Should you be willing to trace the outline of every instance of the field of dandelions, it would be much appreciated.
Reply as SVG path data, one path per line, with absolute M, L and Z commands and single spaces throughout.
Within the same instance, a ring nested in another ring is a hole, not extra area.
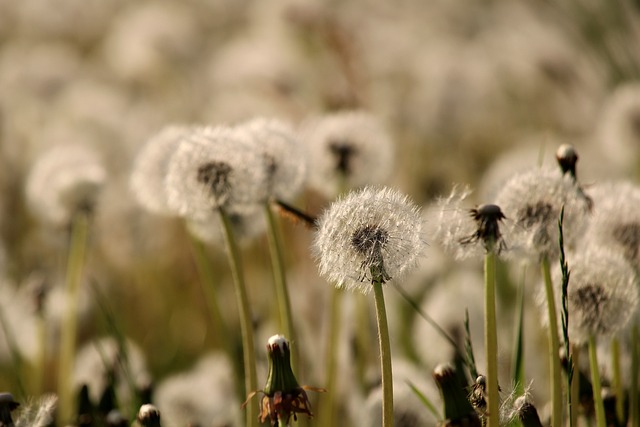
M 275 425 L 368 427 L 373 426 L 638 426 L 640 210 L 640 5 L 630 0 L 454 1 L 155 0 L 0 0 L 0 426 L 112 426 L 217 427 Z

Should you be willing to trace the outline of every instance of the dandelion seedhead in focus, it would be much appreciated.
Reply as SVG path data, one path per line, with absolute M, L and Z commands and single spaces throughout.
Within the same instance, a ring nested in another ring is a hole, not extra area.
M 557 169 L 536 169 L 515 175 L 507 182 L 496 198 L 496 202 L 502 209 L 506 217 L 510 219 L 502 230 L 505 238 L 509 243 L 510 249 L 521 251 L 524 255 L 538 259 L 544 256 L 552 258 L 558 253 L 558 232 L 557 221 L 563 205 L 565 212 L 564 224 L 565 244 L 569 249 L 573 246 L 585 224 L 586 217 L 589 207 L 588 202 L 582 197 L 570 177 L 563 176 Z
M 639 297 L 638 292 L 638 286 L 634 270 L 622 257 L 603 248 L 592 247 L 571 256 L 571 279 L 568 291 L 569 327 L 569 334 L 571 342 L 578 344 L 587 342 L 591 334 L 601 340 L 612 337 L 625 327 L 637 310 Z M 561 278 L 555 277 L 559 284 Z
M 333 203 L 327 211 L 320 217 L 314 243 L 314 249 L 318 260 L 321 275 L 338 286 L 350 289 L 357 289 L 364 293 L 369 293 L 372 275 L 378 275 L 384 282 L 399 278 L 414 266 L 424 246 L 421 234 L 422 222 L 418 208 L 405 196 L 394 190 L 387 188 L 366 187 L 364 189 L 352 192 Z
M 299 386 L 291 367 L 291 357 L 289 343 L 283 335 L 275 335 L 269 338 L 267 346 L 267 354 L 269 362 L 269 369 L 267 381 L 262 391 L 264 395 L 261 401 L 261 411 L 260 416 L 261 422 L 265 422 L 268 417 L 272 425 L 288 425 L 291 416 L 297 421 L 297 414 L 305 414 L 312 418 L 311 406 L 305 390 L 323 391 L 325 390 L 306 386 Z M 257 392 L 253 392 L 248 397 L 246 404 Z
M 140 150 L 135 161 L 130 180 L 130 188 L 137 202 L 148 211 L 159 214 L 172 214 L 171 210 L 168 206 L 164 183 L 170 159 L 179 145 L 181 140 L 191 132 L 190 128 L 185 126 L 166 126 L 148 140 Z
M 16 427 L 46 427 L 51 425 L 54 420 L 54 413 L 56 409 L 58 398 L 52 394 L 46 394 L 37 399 L 34 399 L 26 403 L 20 411 L 15 423 Z
M 301 130 L 301 137 L 308 151 L 308 158 L 312 160 L 309 164 L 309 185 L 329 198 L 335 197 L 342 190 L 357 188 L 368 185 L 383 184 L 391 174 L 393 168 L 394 154 L 392 141 L 385 130 L 375 117 L 367 113 L 358 111 L 349 111 L 330 114 L 308 121 Z
M 27 203 L 33 214 L 45 223 L 60 227 L 68 226 L 77 212 L 89 212 L 93 210 L 98 190 L 102 187 L 106 180 L 107 174 L 97 153 L 88 146 L 78 145 L 60 145 L 52 148 L 42 154 L 36 161 L 31 170 L 27 179 L 26 190 L 26 197 Z
M 274 119 L 256 118 L 238 126 L 238 128 L 250 135 L 254 149 L 260 152 L 267 172 L 267 179 L 264 183 L 267 187 L 267 193 L 270 198 L 288 201 L 295 197 L 302 188 L 306 177 L 306 160 L 301 142 L 288 124 Z
M 266 200 L 266 188 L 264 184 L 269 179 L 260 154 L 253 149 L 249 134 L 238 129 L 220 126 L 196 128 L 182 141 L 170 160 L 165 181 L 169 207 L 175 211 L 178 215 L 198 219 L 206 218 L 215 210 L 223 208 L 229 213 L 241 213 L 255 208 L 256 204 Z

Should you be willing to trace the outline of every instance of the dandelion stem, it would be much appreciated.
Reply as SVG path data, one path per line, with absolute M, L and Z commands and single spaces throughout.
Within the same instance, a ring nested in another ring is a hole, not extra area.
M 355 299 L 355 318 L 356 328 L 355 332 L 356 350 L 356 373 L 359 384 L 362 390 L 366 390 L 366 379 L 365 379 L 367 368 L 369 364 L 369 357 L 371 345 L 371 335 L 369 311 L 369 307 L 366 295 L 360 293 L 352 295 Z
M 488 403 L 488 411 L 489 427 L 499 427 L 499 399 L 498 388 L 497 347 L 497 336 L 495 294 L 496 255 L 492 248 L 488 248 L 485 258 L 484 272 L 485 284 L 485 344 L 487 364 L 486 370 Z
M 233 234 L 231 222 L 228 215 L 224 210 L 220 209 L 219 212 L 228 256 L 234 284 L 238 308 L 243 349 L 244 376 L 245 378 L 245 393 L 247 394 L 257 390 L 257 380 L 255 354 L 251 315 L 249 306 L 249 302 L 241 262 L 240 254 Z M 248 402 L 246 406 L 246 426 L 253 427 L 257 426 L 257 419 L 258 415 L 256 407 L 253 402 Z
M 575 367 L 579 366 L 580 354 L 580 347 L 574 344 L 571 344 L 571 362 L 573 366 L 574 373 L 571 377 L 568 400 L 569 407 L 570 427 L 577 427 L 578 425 L 577 421 L 578 417 L 578 405 L 580 398 L 580 376 Z
M 524 297 L 525 283 L 526 269 L 523 269 L 522 282 L 518 288 L 516 320 L 516 334 L 514 346 L 512 369 L 512 380 L 514 385 L 514 389 L 518 396 L 524 394 L 524 309 Z
M 639 338 L 638 325 L 634 324 L 632 327 L 631 336 L 631 380 L 629 400 L 630 404 L 630 426 L 636 426 L 640 425 L 639 407 L 638 400 L 638 373 L 640 369 Z
M 288 337 L 291 342 L 296 343 L 296 338 L 292 314 L 290 299 L 287 287 L 281 240 L 278 223 L 269 203 L 266 203 L 264 208 L 268 226 L 267 233 L 272 265 L 277 302 L 278 306 L 280 326 L 283 330 L 283 334 Z M 291 365 L 294 372 L 298 365 L 298 356 L 297 345 L 293 345 L 291 353 Z
M 372 283 L 374 292 L 377 323 L 381 365 L 382 383 L 383 396 L 382 403 L 383 407 L 382 418 L 382 427 L 393 427 L 394 423 L 393 412 L 393 383 L 389 335 L 383 291 L 381 278 L 374 275 Z
M 322 426 L 327 425 L 334 425 L 335 406 L 337 374 L 337 358 L 338 340 L 341 321 L 341 307 L 343 299 L 343 290 L 336 287 L 332 289 L 329 326 L 327 341 L 326 354 L 326 374 L 325 381 L 327 392 L 326 398 L 323 399 L 324 404 L 320 413 L 318 425 Z
M 594 335 L 591 335 L 588 342 L 591 377 L 593 396 L 596 418 L 596 427 L 607 427 L 603 401 L 602 397 L 600 376 L 597 357 L 596 340 Z
M 562 399 L 561 366 L 559 356 L 559 344 L 557 318 L 555 299 L 548 256 L 543 256 L 541 264 L 544 281 L 549 323 L 548 328 L 549 358 L 551 379 L 552 412 L 551 427 L 562 427 L 562 412 L 563 404 Z
M 74 404 L 71 377 L 76 348 L 77 320 L 77 309 L 80 284 L 86 249 L 89 221 L 87 213 L 79 213 L 73 218 L 66 276 L 66 306 L 61 333 L 61 343 L 58 376 L 58 392 L 59 396 L 58 415 L 58 425 L 65 425 L 71 421 L 74 411 Z
M 616 416 L 619 422 L 622 423 L 624 416 L 624 397 L 620 365 L 620 344 L 618 338 L 614 337 L 611 342 L 611 357 L 613 381 L 613 387 L 616 398 L 616 405 L 615 410 Z

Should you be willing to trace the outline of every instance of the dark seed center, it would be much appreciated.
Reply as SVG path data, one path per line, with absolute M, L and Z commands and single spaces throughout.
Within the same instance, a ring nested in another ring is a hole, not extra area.
M 588 284 L 581 287 L 570 295 L 570 300 L 584 315 L 582 319 L 586 326 L 592 329 L 598 329 L 603 332 L 606 327 L 601 321 L 603 306 L 608 299 L 602 287 L 595 284 Z
M 527 228 L 537 224 L 544 224 L 552 220 L 553 214 L 553 207 L 548 203 L 539 201 L 534 204 L 527 205 L 518 213 L 518 222 Z
M 357 152 L 357 149 L 351 144 L 347 141 L 334 141 L 329 144 L 330 152 L 334 155 L 335 161 L 335 169 L 345 175 L 351 174 L 351 163 L 352 159 Z
M 213 194 L 218 198 L 220 198 L 228 194 L 230 188 L 229 181 L 229 177 L 232 169 L 226 162 L 217 162 L 213 161 L 202 165 L 198 168 L 197 175 L 197 181 L 202 184 L 208 187 Z
M 351 241 L 352 245 L 357 252 L 363 255 L 369 256 L 383 249 L 389 239 L 389 235 L 387 231 L 375 225 L 367 225 L 358 229 L 352 234 Z
M 623 246 L 626 256 L 629 260 L 634 261 L 637 259 L 640 248 L 640 223 L 628 223 L 626 224 L 620 224 L 614 227 L 613 232 L 613 236 L 617 242 Z

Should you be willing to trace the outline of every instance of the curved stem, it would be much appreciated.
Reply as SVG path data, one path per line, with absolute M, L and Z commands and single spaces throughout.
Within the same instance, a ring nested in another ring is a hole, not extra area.
M 74 413 L 74 403 L 71 376 L 74 362 L 76 347 L 77 321 L 77 309 L 80 284 L 85 257 L 89 220 L 86 214 L 80 213 L 73 218 L 66 276 L 66 304 L 61 333 L 61 342 L 58 375 L 58 391 L 59 395 L 58 418 L 58 425 L 65 425 L 71 421 Z
M 489 427 L 499 427 L 499 404 L 498 381 L 497 356 L 497 334 L 495 296 L 495 270 L 496 256 L 494 250 L 489 250 L 485 256 L 484 274 L 485 282 L 485 347 L 487 364 L 486 375 L 487 381 L 488 411 Z
M 384 297 L 381 280 L 374 280 L 372 284 L 374 292 L 377 323 L 381 365 L 382 383 L 383 397 L 382 404 L 383 408 L 382 419 L 382 427 L 391 427 L 394 425 L 393 410 L 393 381 L 391 360 L 389 334 Z
M 562 427 L 562 413 L 563 403 L 562 398 L 561 367 L 559 355 L 559 344 L 557 320 L 557 314 L 549 261 L 546 256 L 542 259 L 541 263 L 544 280 L 547 303 L 549 325 L 548 326 L 549 360 L 551 376 L 552 417 L 551 422 L 551 427 Z
M 596 344 L 595 335 L 590 335 L 588 344 L 590 368 L 594 403 L 596 418 L 596 427 L 607 427 L 603 401 L 602 396 L 600 377 L 598 365 Z
M 266 203 L 264 208 L 268 226 L 267 233 L 272 265 L 273 274 L 281 328 L 285 336 L 294 344 L 291 348 L 291 367 L 295 372 L 298 364 L 298 349 L 293 321 L 290 299 L 287 287 L 285 269 L 284 267 L 282 246 L 278 228 L 278 224 L 269 203 Z
M 239 314 L 243 351 L 244 374 L 245 380 L 245 393 L 247 394 L 257 390 L 257 379 L 254 344 L 251 315 L 240 255 L 237 245 L 233 235 L 231 221 L 226 213 L 221 209 L 219 210 L 228 257 L 233 279 Z M 253 427 L 257 426 L 257 420 L 258 416 L 255 402 L 249 401 L 246 406 L 246 426 Z

